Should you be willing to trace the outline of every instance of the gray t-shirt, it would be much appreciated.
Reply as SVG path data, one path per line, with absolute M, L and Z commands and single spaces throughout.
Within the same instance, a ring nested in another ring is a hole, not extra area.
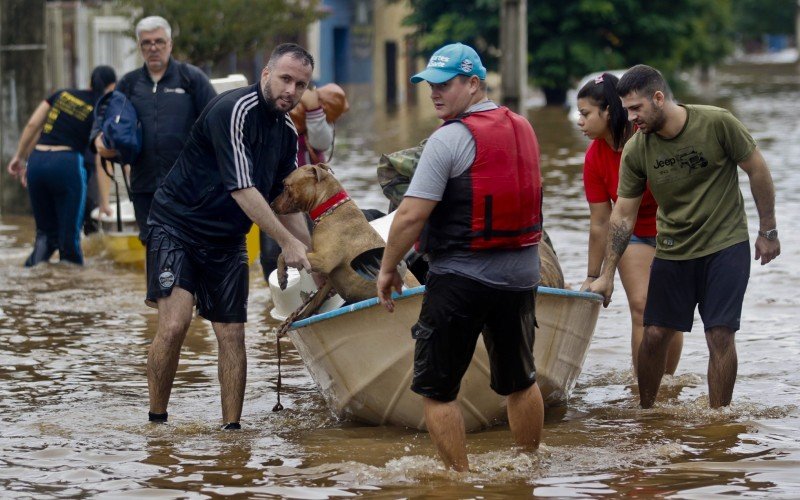
M 506 250 L 490 250 L 474 252 L 465 250 L 454 250 L 435 256 L 425 256 L 430 265 L 430 272 L 436 274 L 455 274 L 470 278 L 492 287 L 507 290 L 529 290 L 540 282 L 538 245 L 518 249 Z M 448 180 L 464 173 L 474 162 L 476 151 L 475 141 L 469 129 L 462 123 L 456 122 L 439 128 L 432 134 L 425 146 L 405 196 L 437 201 L 441 201 Z M 469 107 L 468 113 L 497 109 L 497 105 L 491 101 L 484 101 Z

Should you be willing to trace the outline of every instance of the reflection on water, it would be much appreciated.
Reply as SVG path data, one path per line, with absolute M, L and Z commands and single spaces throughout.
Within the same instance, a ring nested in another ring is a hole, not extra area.
M 143 306 L 144 278 L 139 272 L 116 267 L 100 256 L 91 256 L 84 270 L 67 264 L 20 268 L 33 238 L 30 218 L 4 216 L 0 222 L 0 483 L 4 497 L 121 497 L 207 498 L 222 495 L 306 498 L 361 496 L 388 498 L 420 496 L 440 497 L 674 495 L 684 498 L 706 498 L 711 495 L 758 493 L 788 497 L 800 492 L 800 447 L 798 301 L 794 286 L 800 276 L 800 227 L 793 217 L 800 212 L 800 173 L 793 163 L 800 155 L 800 138 L 794 112 L 800 93 L 800 77 L 793 65 L 767 68 L 730 67 L 719 72 L 716 81 L 685 101 L 715 103 L 731 108 L 756 136 L 776 179 L 783 256 L 767 267 L 754 266 L 737 341 L 741 366 L 731 408 L 709 411 L 705 378 L 707 351 L 699 322 L 688 336 L 677 375 L 666 378 L 654 410 L 638 409 L 638 389 L 629 369 L 628 311 L 620 286 L 611 306 L 602 312 L 584 370 L 568 407 L 548 412 L 542 449 L 534 455 L 511 450 L 508 428 L 498 427 L 468 436 L 472 473 L 458 474 L 442 470 L 427 435 L 404 429 L 337 422 L 329 413 L 294 349 L 285 349 L 283 411 L 275 414 L 275 321 L 268 316 L 269 294 L 254 268 L 247 341 L 250 362 L 242 432 L 220 433 L 219 397 L 216 379 L 216 344 L 208 323 L 194 321 L 183 349 L 167 426 L 146 423 L 147 396 L 144 372 L 146 350 L 155 330 L 155 312 Z M 588 210 L 582 195 L 581 164 L 586 143 L 560 109 L 538 108 L 529 113 L 541 143 L 546 195 L 546 224 L 558 250 L 567 282 L 574 287 L 584 280 Z M 437 123 L 424 103 L 421 108 L 401 110 L 390 117 L 353 112 L 340 124 L 332 167 L 361 207 L 385 209 L 387 204 L 374 180 L 378 153 L 404 148 L 424 138 Z M 751 233 L 757 228 L 756 213 L 743 176 Z

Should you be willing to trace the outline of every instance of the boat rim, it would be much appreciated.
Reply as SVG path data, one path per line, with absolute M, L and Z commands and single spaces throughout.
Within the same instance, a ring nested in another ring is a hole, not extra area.
M 297 329 L 305 327 L 315 323 L 368 308 L 372 307 L 379 303 L 379 299 L 375 297 L 348 305 L 343 306 L 334 310 L 319 314 L 314 315 L 308 318 L 294 322 L 290 326 L 291 329 Z M 566 297 L 600 302 L 603 301 L 602 295 L 590 292 L 585 292 L 539 286 L 537 290 L 537 294 Z M 394 291 L 392 295 L 395 300 L 404 300 L 422 294 L 425 290 L 425 286 L 423 285 L 405 290 L 400 295 Z

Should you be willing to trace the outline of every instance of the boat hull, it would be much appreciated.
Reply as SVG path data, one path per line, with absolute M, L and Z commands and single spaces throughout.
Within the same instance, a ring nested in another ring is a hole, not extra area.
M 422 398 L 409 389 L 413 375 L 414 342 L 409 330 L 418 319 L 425 287 L 419 287 L 405 292 L 396 301 L 395 313 L 389 314 L 374 298 L 294 323 L 289 335 L 329 406 L 338 417 L 381 425 L 396 425 L 425 430 Z M 538 325 L 534 347 L 538 383 L 548 406 L 565 404 L 581 370 L 599 313 L 601 299 L 599 295 L 541 287 L 536 297 L 536 313 Z M 488 355 L 483 342 L 478 342 L 472 362 L 462 381 L 458 399 L 462 408 L 466 429 L 471 432 L 506 420 L 505 399 L 491 391 Z
M 102 239 L 103 245 L 108 257 L 112 259 L 117 264 L 133 266 L 144 268 L 145 260 L 145 248 L 138 236 L 138 233 L 129 233 L 109 232 L 102 234 Z

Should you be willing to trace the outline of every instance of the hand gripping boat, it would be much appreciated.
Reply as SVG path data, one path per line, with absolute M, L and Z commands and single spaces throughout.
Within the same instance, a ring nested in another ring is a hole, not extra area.
M 288 334 L 330 408 L 340 418 L 381 425 L 393 425 L 425 429 L 422 398 L 409 389 L 413 373 L 414 342 L 410 330 L 419 317 L 424 290 L 422 286 L 406 290 L 396 300 L 394 313 L 388 313 L 375 298 L 344 306 L 342 299 L 336 296 L 326 302 L 318 314 L 294 323 Z M 589 347 L 602 302 L 601 296 L 590 293 L 540 287 L 536 296 L 537 327 L 534 348 L 537 378 L 546 406 L 564 405 L 581 371 Z M 459 398 L 467 431 L 477 430 L 506 420 L 505 398 L 494 393 L 490 387 L 488 356 L 483 342 L 479 341 L 471 364 L 462 381 Z M 281 291 L 274 273 L 269 279 L 274 306 L 272 316 L 282 320 L 302 303 L 302 295 L 314 290 L 313 280 L 306 274 L 290 273 L 288 289 Z

